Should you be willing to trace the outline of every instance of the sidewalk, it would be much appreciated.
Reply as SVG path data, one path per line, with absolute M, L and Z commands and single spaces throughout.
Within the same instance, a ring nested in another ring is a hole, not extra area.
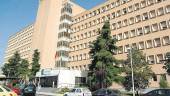
M 42 92 L 38 92 L 35 94 L 40 95 L 54 96 L 63 96 L 63 94 L 52 93 Z
M 58 94 L 57 92 L 57 88 L 41 88 L 39 89 L 38 89 L 36 93 L 37 95 L 41 95 L 54 96 L 63 96 L 63 94 Z

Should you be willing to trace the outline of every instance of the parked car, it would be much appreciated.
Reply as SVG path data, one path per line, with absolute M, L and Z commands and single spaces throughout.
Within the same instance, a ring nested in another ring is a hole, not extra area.
M 0 96 L 18 96 L 16 93 L 9 88 L 5 86 L 1 85 L 0 86 Z
M 12 87 L 14 88 L 10 88 L 18 95 L 22 94 L 21 93 L 21 92 L 20 88 Z
M 35 96 L 36 94 L 36 86 L 33 84 L 28 84 L 30 85 L 26 85 L 23 91 L 22 95 L 25 96 Z
M 73 88 L 70 92 L 66 92 L 64 95 L 65 96 L 92 96 L 92 95 L 89 89 L 85 88 Z
M 93 92 L 92 95 L 93 96 L 121 96 L 121 95 L 120 91 L 111 89 L 103 88 L 101 89 L 99 89 Z
M 146 89 L 142 90 L 140 94 L 142 95 L 140 96 L 170 96 L 170 89 L 163 89 L 159 88 L 161 89 Z

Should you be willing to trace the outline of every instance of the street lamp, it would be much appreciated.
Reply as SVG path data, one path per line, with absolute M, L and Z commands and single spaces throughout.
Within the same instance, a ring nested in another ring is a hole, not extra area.
M 132 54 L 132 47 L 130 47 L 129 49 L 128 47 L 128 52 L 130 56 L 130 62 L 132 74 L 131 72 L 132 85 L 132 88 L 133 96 L 135 96 L 135 92 L 134 88 L 135 90 L 134 85 L 134 74 L 133 67 L 133 63 L 132 59 L 133 61 Z

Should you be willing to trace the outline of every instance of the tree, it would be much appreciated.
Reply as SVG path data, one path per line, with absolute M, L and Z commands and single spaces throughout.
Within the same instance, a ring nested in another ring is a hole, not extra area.
M 19 77 L 18 70 L 21 60 L 20 54 L 16 51 L 12 57 L 8 60 L 8 64 L 7 62 L 2 68 L 2 72 L 3 70 L 4 75 L 12 77 Z
M 166 70 L 169 76 L 170 74 L 170 52 L 167 52 L 166 54 L 166 58 L 163 68 L 166 69 Z
M 8 77 L 9 75 L 9 73 L 10 69 L 9 71 L 10 67 L 8 63 L 5 63 L 2 67 L 2 71 L 4 75 Z
M 168 86 L 169 88 L 168 83 L 165 79 L 161 78 L 159 84 L 161 89 L 162 88 L 168 88 Z
M 30 78 L 35 77 L 37 71 L 38 72 L 40 70 L 40 66 L 39 62 L 40 56 L 40 51 L 39 53 L 37 48 L 35 51 L 34 49 L 34 52 L 31 65 L 31 74 Z
M 90 52 L 91 57 L 92 61 L 91 65 L 89 67 L 88 80 L 88 84 L 91 89 L 91 90 L 95 90 L 101 88 L 111 86 L 113 81 L 119 81 L 121 79 L 120 72 L 121 74 L 121 70 L 117 65 L 117 60 L 113 57 L 114 53 L 117 49 L 116 45 L 115 45 L 117 40 L 112 38 L 110 35 L 111 34 L 110 29 L 110 25 L 108 21 L 107 21 L 102 28 L 100 36 L 98 36 L 96 41 L 93 42 L 90 46 L 91 49 Z
M 132 62 L 133 62 L 132 64 L 134 71 L 133 70 L 134 74 L 134 86 L 136 91 L 140 90 L 141 89 L 146 88 L 149 84 L 149 79 L 152 77 L 153 73 L 151 69 L 151 67 L 149 67 L 148 61 L 147 63 L 145 57 L 142 52 L 143 51 L 140 51 L 136 49 L 132 49 L 131 53 L 129 54 L 128 53 L 128 58 L 127 58 L 125 66 L 124 64 L 125 68 L 125 74 L 126 72 L 125 80 L 123 84 L 126 90 L 131 90 L 132 88 L 132 82 L 131 73 L 132 75 L 131 69 L 131 65 L 130 63 L 131 57 L 130 55 L 132 55 Z
M 26 79 L 26 78 L 29 74 L 29 70 L 28 66 L 29 68 L 29 64 L 28 60 L 22 59 L 18 69 L 18 73 L 21 78 Z

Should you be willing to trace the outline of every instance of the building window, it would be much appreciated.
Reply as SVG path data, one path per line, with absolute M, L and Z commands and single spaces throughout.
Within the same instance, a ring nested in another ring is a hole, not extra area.
M 139 42 L 139 49 L 141 49 L 141 50 L 145 48 L 143 40 L 142 42 Z
M 132 48 L 134 49 L 138 49 L 137 44 L 136 43 L 132 43 Z
M 147 6 L 147 4 L 146 0 L 142 1 L 141 2 L 141 8 L 143 8 Z
M 121 54 L 123 53 L 123 46 L 119 46 L 118 49 L 118 53 Z
M 96 30 L 93 30 L 92 35 L 93 36 L 97 35 L 96 34 Z
M 162 0 L 156 0 L 156 3 L 158 3 L 162 2 Z
M 96 24 L 96 20 L 93 20 L 92 26 L 93 25 L 95 25 Z
M 87 38 L 87 33 L 88 32 L 84 33 L 84 38 Z
M 123 22 L 123 26 L 127 26 L 128 24 L 128 20 L 126 18 Z
M 80 54 L 80 59 L 78 60 L 82 60 L 83 58 L 82 59 L 82 54 Z
M 112 38 L 115 39 L 116 39 L 116 35 L 113 35 Z
M 101 20 L 101 22 L 104 22 L 105 20 L 105 16 L 103 16 Z
M 155 40 L 154 38 L 154 46 L 156 47 L 160 47 L 161 46 L 161 42 L 160 38 L 156 38 Z
M 148 13 L 143 13 L 143 20 L 148 20 L 149 18 Z
M 136 17 L 136 22 L 140 22 L 141 21 L 141 17 L 142 16 L 138 15 Z
M 83 59 L 86 60 L 87 58 L 86 57 L 86 53 L 83 54 Z
M 91 31 L 88 32 L 88 37 L 91 37 L 92 35 Z
M 128 9 L 124 8 L 123 7 L 122 14 L 127 14 L 127 10 Z
M 166 21 L 162 21 L 161 23 L 160 21 L 160 26 L 161 30 L 163 30 L 167 29 L 167 22 Z
M 119 6 L 120 4 L 120 0 L 117 0 L 116 2 L 116 6 Z
M 125 50 L 124 51 L 125 53 L 128 52 L 129 47 L 130 48 L 129 44 L 127 45 L 125 45 Z
M 115 7 L 115 3 L 113 1 L 111 4 L 111 8 L 114 8 Z
M 169 5 L 167 6 L 166 7 L 166 13 L 170 13 L 170 5 Z
M 113 23 L 112 25 L 112 29 L 115 30 L 116 28 L 116 23 Z
M 98 18 L 96 23 L 99 24 L 100 22 L 100 18 Z
M 137 30 L 137 34 L 138 36 L 143 35 L 143 31 L 142 28 L 138 28 Z
M 156 60 L 157 64 L 163 63 L 163 54 L 157 54 L 156 56 Z
M 153 47 L 152 40 L 147 40 L 146 43 L 146 48 L 152 48 Z
M 163 45 L 169 45 L 170 43 L 170 41 L 169 36 L 165 36 L 164 38 L 163 36 Z
M 122 33 L 118 34 L 118 35 L 117 39 L 120 40 L 122 40 Z
M 152 25 L 152 31 L 155 32 L 159 30 L 158 25 L 157 23 L 156 23 Z
M 133 6 L 135 6 L 135 10 L 139 10 L 140 8 L 140 7 L 139 3 L 137 3 Z
M 115 12 L 113 12 L 111 18 L 114 19 L 115 17 Z
M 155 60 L 154 55 L 150 55 L 149 57 L 148 55 L 148 63 L 150 64 L 154 64 L 155 62 L 154 58 Z
M 119 9 L 117 12 L 117 17 L 121 16 L 121 11 Z
M 156 17 L 156 12 L 157 11 L 153 10 L 149 12 L 150 16 L 150 18 L 152 18 Z
M 87 44 L 85 42 L 83 48 L 86 48 Z
M 83 39 L 83 34 L 81 34 L 80 39 Z
M 107 5 L 105 9 L 108 10 L 110 9 L 110 5 Z
M 118 25 L 117 28 L 121 28 L 121 24 L 122 26 L 121 21 L 120 21 L 116 24 Z
M 130 33 L 130 37 L 135 37 L 136 35 L 136 34 L 135 30 L 131 30 Z
M 133 6 L 132 5 L 128 7 L 128 11 L 129 13 L 133 11 Z
M 131 17 L 129 20 L 129 24 L 134 24 L 134 17 Z
M 145 26 L 144 29 L 145 34 L 147 34 L 151 32 L 150 27 L 151 26 Z
M 148 0 L 148 5 L 150 5 L 154 4 L 154 0 Z
M 101 12 L 105 12 L 105 8 L 103 6 L 101 9 Z
M 80 44 L 80 49 L 83 49 L 83 44 Z
M 128 39 L 129 37 L 129 36 L 128 32 L 124 32 L 124 39 Z
M 158 9 L 158 14 L 157 12 L 158 16 L 160 16 L 164 14 L 164 10 L 162 6 L 161 8 Z
M 110 14 L 108 14 L 106 20 L 110 20 Z

